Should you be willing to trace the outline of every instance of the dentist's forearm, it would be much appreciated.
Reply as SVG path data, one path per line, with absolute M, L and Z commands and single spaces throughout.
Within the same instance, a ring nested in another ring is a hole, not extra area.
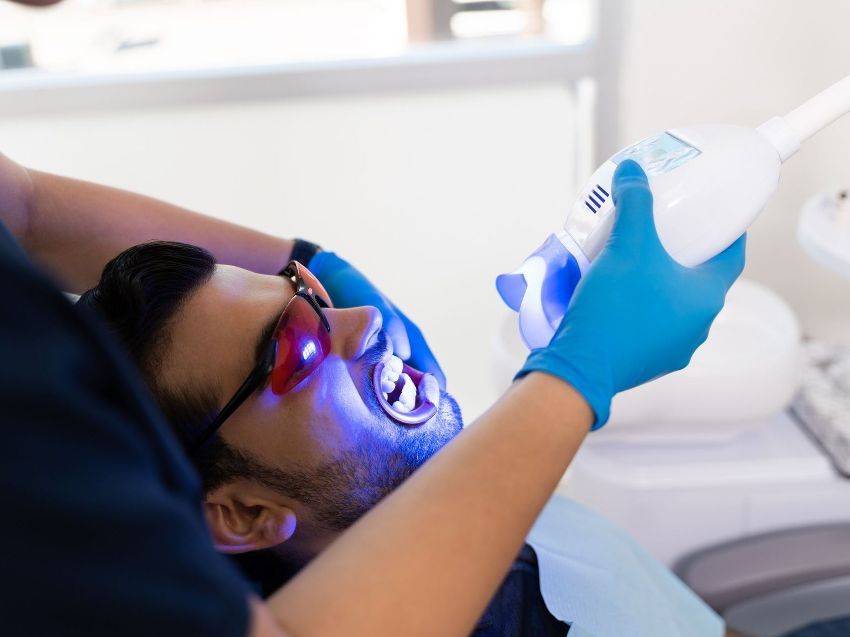
M 330 635 L 397 636 L 468 635 L 502 580 L 531 527 L 588 432 L 594 416 L 584 399 L 565 382 L 543 373 L 533 373 L 516 383 L 491 409 L 428 462 L 401 487 L 356 524 L 268 601 L 269 608 L 289 635 Z
M 293 242 L 196 213 L 162 201 L 118 189 L 31 170 L 32 187 L 25 224 L 13 229 L 19 233 L 19 240 L 33 257 L 59 277 L 71 292 L 81 292 L 95 285 L 106 263 L 126 248 L 149 240 L 170 240 L 195 244 L 212 252 L 218 261 L 262 273 L 276 273 L 287 263 Z

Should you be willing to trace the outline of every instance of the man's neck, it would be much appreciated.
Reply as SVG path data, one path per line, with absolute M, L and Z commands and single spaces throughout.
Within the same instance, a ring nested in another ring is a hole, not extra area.
M 333 542 L 340 534 L 339 532 L 324 531 L 316 533 L 303 533 L 311 536 L 308 540 L 296 533 L 290 540 L 276 547 L 232 556 L 233 560 L 248 580 L 259 587 L 263 596 L 270 595 L 293 577 L 316 556 Z

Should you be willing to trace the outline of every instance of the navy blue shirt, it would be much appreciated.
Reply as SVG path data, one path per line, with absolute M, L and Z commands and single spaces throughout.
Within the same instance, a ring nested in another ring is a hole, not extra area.
M 783 637 L 847 637 L 850 633 L 850 616 L 846 616 L 818 621 L 799 629 L 794 630 Z
M 525 545 L 516 559 L 505 579 L 472 633 L 473 637 L 564 637 L 568 632 L 568 626 L 554 617 L 546 607 L 540 590 L 539 579 L 539 569 L 536 555 L 531 546 Z
M 0 635 L 52 637 L 62 635 L 144 637 L 197 636 L 246 637 L 248 630 L 247 586 L 228 561 L 214 551 L 202 514 L 199 482 L 129 362 L 93 320 L 85 320 L 48 279 L 36 270 L 0 223 L 0 507 Z

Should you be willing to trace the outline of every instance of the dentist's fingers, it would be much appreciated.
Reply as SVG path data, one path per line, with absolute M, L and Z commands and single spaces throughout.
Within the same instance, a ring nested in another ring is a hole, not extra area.
M 406 327 L 407 334 L 410 344 L 411 353 L 408 362 L 411 366 L 421 371 L 429 373 L 435 376 L 441 389 L 446 390 L 446 378 L 436 358 L 427 343 L 420 329 L 411 321 L 407 317 L 401 310 L 397 310 Z
M 616 216 L 610 239 L 617 243 L 624 242 L 623 245 L 640 247 L 644 242 L 659 243 L 655 227 L 653 212 L 653 199 L 646 174 L 637 162 L 625 159 L 616 169 L 612 183 L 613 198 L 616 209 Z
M 393 349 L 393 353 L 403 360 L 407 360 L 411 354 L 411 346 L 408 335 L 407 327 L 399 312 L 387 303 L 375 304 L 381 312 L 383 320 L 383 328 L 392 341 Z

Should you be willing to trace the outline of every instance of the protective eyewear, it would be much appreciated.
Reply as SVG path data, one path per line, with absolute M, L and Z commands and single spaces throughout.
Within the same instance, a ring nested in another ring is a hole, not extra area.
M 331 349 L 330 326 L 322 308 L 331 307 L 328 294 L 312 273 L 296 261 L 291 261 L 281 273 L 293 283 L 295 294 L 286 305 L 274 330 L 270 341 L 256 365 L 242 385 L 214 418 L 190 448 L 190 453 L 197 452 L 250 395 L 267 383 L 276 395 L 283 395 L 295 387 L 310 375 L 324 361 Z

